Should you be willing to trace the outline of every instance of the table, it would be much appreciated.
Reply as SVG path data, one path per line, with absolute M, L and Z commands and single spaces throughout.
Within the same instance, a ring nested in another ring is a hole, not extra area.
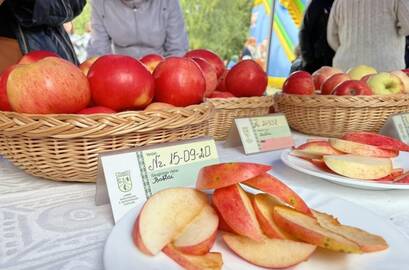
M 105 242 L 113 226 L 112 214 L 108 205 L 100 206 L 95 206 L 94 200 L 95 192 L 95 184 L 79 183 L 65 183 L 49 181 L 28 175 L 4 159 L 0 158 L 0 269 L 15 270 L 31 269 L 92 270 L 103 270 L 102 255 Z M 277 151 L 245 156 L 241 148 L 229 148 L 222 142 L 218 142 L 218 150 L 221 161 L 243 161 L 264 163 L 273 165 L 272 174 L 280 179 L 291 187 L 300 187 L 325 193 L 331 196 L 337 196 L 365 207 L 390 220 L 408 239 L 409 248 L 409 191 L 392 190 L 388 191 L 375 191 L 354 189 L 330 183 L 311 176 L 305 175 L 285 166 L 280 160 L 281 151 Z M 305 136 L 295 135 L 296 145 L 305 141 Z

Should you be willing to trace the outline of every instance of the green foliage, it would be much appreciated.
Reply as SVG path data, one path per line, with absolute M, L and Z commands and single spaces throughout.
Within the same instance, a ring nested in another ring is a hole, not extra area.
M 91 12 L 90 4 L 88 2 L 80 16 L 77 17 L 73 20 L 74 30 L 76 34 L 84 34 L 87 28 L 87 24 L 90 22 Z
M 189 35 L 190 48 L 208 48 L 219 54 L 222 58 L 227 60 L 239 55 L 243 48 L 244 43 L 248 35 L 253 0 L 180 0 L 184 12 L 186 24 Z
M 181 5 L 184 13 L 186 25 L 189 35 L 190 48 L 206 48 L 212 50 L 218 54 L 224 59 L 228 60 L 237 57 L 243 49 L 243 46 L 248 34 L 250 22 L 252 4 L 255 0 L 180 0 Z M 83 34 L 86 30 L 86 26 L 90 19 L 90 5 L 87 4 L 82 14 L 73 21 L 76 34 Z

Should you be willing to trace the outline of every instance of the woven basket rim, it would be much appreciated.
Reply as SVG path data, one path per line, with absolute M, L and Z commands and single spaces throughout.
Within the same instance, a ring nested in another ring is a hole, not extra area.
M 407 106 L 409 103 L 409 93 L 399 94 L 381 95 L 359 96 L 350 96 L 320 95 L 298 95 L 282 93 L 277 93 L 273 96 L 276 103 L 282 105 L 284 104 L 293 106 L 306 107 L 343 107 L 347 108 L 378 107 L 384 107 Z
M 100 138 L 112 136 L 122 135 L 133 132 L 149 132 L 162 129 L 168 130 L 190 125 L 200 124 L 209 120 L 214 111 L 214 107 L 212 103 L 205 102 L 200 104 L 183 107 L 172 108 L 159 111 L 127 111 L 109 114 L 28 114 L 13 112 L 0 111 L 0 134 L 11 137 L 14 136 L 22 136 L 34 138 L 57 138 L 62 139 L 85 138 Z
M 247 109 L 265 107 L 269 107 L 273 105 L 274 101 L 274 97 L 272 96 L 261 96 L 257 97 L 243 97 L 221 98 L 209 98 L 205 100 L 207 101 L 215 106 L 216 110 L 221 109 L 226 109 L 230 110 L 235 109 Z

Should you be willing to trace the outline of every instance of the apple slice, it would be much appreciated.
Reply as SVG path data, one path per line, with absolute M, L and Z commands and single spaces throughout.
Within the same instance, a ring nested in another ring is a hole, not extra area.
M 312 160 L 313 159 L 322 159 L 323 155 L 314 153 L 312 153 L 302 150 L 292 150 L 290 153 L 290 155 L 304 159 L 308 161 Z
M 399 151 L 389 150 L 383 149 L 378 147 L 360 143 L 358 143 L 346 140 L 331 138 L 329 141 L 330 145 L 334 147 L 336 149 L 345 153 L 359 155 L 359 156 L 380 157 L 388 158 L 395 157 L 399 155 Z
M 214 243 L 216 239 L 219 220 L 218 216 L 214 209 L 210 205 L 206 205 L 202 210 L 198 216 L 188 225 L 181 235 L 176 238 L 173 243 L 174 247 L 178 249 L 182 252 L 186 254 L 195 255 L 203 255 L 209 252 Z
M 158 192 L 148 199 L 141 211 L 134 225 L 133 234 L 133 239 L 136 246 L 144 253 L 148 255 L 155 255 L 165 246 L 169 243 L 183 231 L 187 225 L 191 223 L 196 216 L 199 215 L 203 208 L 208 204 L 208 197 L 203 193 L 194 189 L 188 188 L 172 188 Z
M 324 248 L 336 251 L 355 253 L 360 253 L 361 251 L 360 247 L 355 243 L 338 234 L 334 233 L 329 230 L 324 228 L 318 224 L 317 220 L 309 216 L 287 207 L 275 206 L 273 218 L 277 225 L 299 239 L 308 243 Z
M 390 174 L 382 178 L 376 179 L 374 180 L 377 181 L 396 181 L 397 178 L 404 174 L 404 170 L 401 168 L 394 168 Z
M 213 203 L 219 211 L 223 218 L 232 230 L 239 234 L 250 238 L 257 241 L 262 241 L 263 235 L 250 200 L 245 191 L 241 188 L 239 184 L 235 184 L 224 188 L 216 189 L 213 195 Z
M 385 240 L 381 237 L 367 232 L 358 228 L 340 224 L 338 220 L 329 214 L 323 213 L 317 211 L 313 211 L 314 215 L 319 223 L 322 227 L 342 236 L 356 243 L 360 247 L 361 251 L 365 252 L 369 252 L 380 251 L 388 248 L 388 245 Z
M 308 153 L 320 155 L 331 155 L 344 154 L 344 153 L 332 147 L 328 141 L 314 141 L 312 142 L 308 142 L 301 145 L 296 148 L 296 150 L 301 150 Z
M 238 162 L 236 163 L 224 163 L 213 165 L 207 166 L 203 168 L 199 171 L 198 180 L 197 178 L 196 186 L 199 190 L 214 189 L 220 188 L 232 185 L 246 180 L 268 171 L 273 167 L 261 164 L 251 163 L 242 163 Z
M 409 145 L 406 144 L 394 138 L 370 132 L 351 132 L 343 135 L 342 139 L 359 143 L 376 146 L 380 148 L 395 151 L 409 151 Z
M 221 253 L 215 252 L 208 253 L 204 255 L 200 256 L 190 255 L 185 254 L 175 248 L 169 244 L 162 250 L 166 255 L 177 263 L 182 267 L 187 270 L 218 270 L 222 269 L 223 262 Z
M 219 222 L 218 226 L 218 230 L 224 231 L 227 232 L 235 233 L 226 222 L 219 211 L 216 206 L 215 207 L 213 203 L 212 202 L 212 207 L 213 205 L 214 209 L 218 216 Z
M 223 233 L 222 237 L 227 246 L 240 257 L 249 262 L 258 266 L 269 268 L 286 268 L 297 264 L 307 260 L 312 255 L 316 248 L 316 246 L 305 243 L 289 240 L 264 238 L 263 242 L 257 242 L 248 238 L 230 233 Z
M 308 215 L 313 216 L 313 215 L 310 209 L 300 196 L 282 182 L 276 178 L 267 173 L 263 174 L 255 177 L 242 183 L 248 186 L 259 190 L 269 194 L 275 197 L 299 211 Z
M 406 183 L 404 184 L 409 183 L 409 172 L 407 172 L 403 174 L 394 179 L 394 183 L 402 183 L 400 184 Z
M 393 168 L 391 159 L 387 158 L 366 157 L 362 156 L 348 155 L 329 155 L 324 157 L 325 164 L 333 171 L 340 175 L 352 178 L 367 180 L 371 180 L 381 178 L 386 176 L 391 173 Z
M 251 197 L 252 204 L 256 214 L 258 220 L 262 230 L 266 236 L 270 238 L 283 239 L 293 239 L 289 234 L 276 225 L 273 219 L 274 207 L 280 205 L 285 205 L 274 197 L 264 193 L 261 193 Z

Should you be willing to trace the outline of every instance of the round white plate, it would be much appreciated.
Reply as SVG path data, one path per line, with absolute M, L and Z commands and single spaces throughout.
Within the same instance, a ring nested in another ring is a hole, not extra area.
M 349 178 L 321 170 L 309 162 L 300 158 L 290 155 L 291 150 L 287 149 L 281 153 L 281 160 L 288 166 L 296 170 L 304 173 L 310 175 L 315 176 L 328 181 L 345 186 L 362 189 L 377 190 L 404 189 L 409 190 L 409 184 L 395 184 L 381 183 L 374 181 L 369 181 Z M 403 152 L 398 157 L 393 160 L 394 168 L 402 168 L 406 171 L 409 170 L 409 163 L 406 161 L 409 160 L 409 153 Z
M 311 207 L 337 216 L 342 223 L 358 227 L 381 236 L 387 241 L 390 247 L 384 251 L 366 254 L 345 254 L 318 249 L 308 260 L 290 269 L 296 270 L 361 270 L 365 269 L 378 270 L 406 269 L 409 264 L 409 256 L 407 256 L 407 248 L 409 244 L 409 239 L 399 232 L 393 224 L 387 220 L 366 209 L 347 201 L 311 191 L 296 189 L 298 193 Z M 134 246 L 131 236 L 133 225 L 142 205 L 128 212 L 113 229 L 107 240 L 104 251 L 103 259 L 106 270 L 174 270 L 182 268 L 162 253 L 152 257 L 144 255 Z M 222 270 L 239 270 L 264 269 L 248 263 L 232 253 L 219 238 L 212 250 L 222 252 L 224 264 Z

